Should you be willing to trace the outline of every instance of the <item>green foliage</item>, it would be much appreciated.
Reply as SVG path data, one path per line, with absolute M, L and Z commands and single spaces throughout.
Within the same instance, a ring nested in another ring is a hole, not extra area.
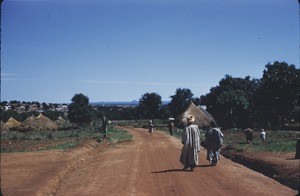
M 64 113 L 59 111 L 48 111 L 50 110 L 46 111 L 42 114 L 47 117 L 51 120 L 54 121 L 58 119 L 60 115 L 62 118 L 64 115 Z
M 93 106 L 89 105 L 89 98 L 82 94 L 75 94 L 71 101 L 73 102 L 69 105 L 69 109 L 68 118 L 70 121 L 71 122 L 76 123 L 80 125 L 82 125 L 90 123 L 92 121 L 93 111 L 92 107 Z
M 264 70 L 262 79 L 252 79 L 248 76 L 244 78 L 234 78 L 228 75 L 221 79 L 218 86 L 211 88 L 209 93 L 204 96 L 201 96 L 200 100 L 202 105 L 206 105 L 208 111 L 222 127 L 228 128 L 233 127 L 240 127 L 244 128 L 252 126 L 256 127 L 275 128 L 283 127 L 290 119 L 298 120 L 299 112 L 299 101 L 298 97 L 300 96 L 300 70 L 296 69 L 294 65 L 289 65 L 284 62 L 279 62 L 275 61 L 274 64 L 267 64 L 265 70 Z
M 17 112 L 13 110 L 9 110 L 5 111 L 6 110 L 1 110 L 1 119 L 4 123 L 5 122 L 11 117 L 12 117 L 18 121 L 22 121 L 22 116 Z
M 216 121 L 224 127 L 234 127 L 249 126 L 249 121 L 250 115 L 252 94 L 256 88 L 257 84 L 257 80 L 255 79 L 251 80 L 249 76 L 242 78 L 233 78 L 232 76 L 226 75 L 225 78 L 220 81 L 218 86 L 211 88 L 210 93 L 206 94 L 205 96 L 201 96 L 201 104 L 206 105 L 208 112 L 213 115 Z
M 113 106 L 95 106 L 96 110 L 96 118 L 101 118 L 104 113 L 106 115 L 108 119 L 115 120 L 129 120 L 138 119 L 139 117 L 137 109 L 137 107 L 131 107 Z
M 269 125 L 277 128 L 282 127 L 286 120 L 284 119 L 290 119 L 299 116 L 299 107 L 296 106 L 299 105 L 300 87 L 300 70 L 296 69 L 294 65 L 288 65 L 287 63 L 275 61 L 273 64 L 266 64 L 264 72 L 258 89 L 256 92 L 254 102 L 256 110 L 256 115 L 258 118 L 264 117 Z
M 28 117 L 33 116 L 37 117 L 40 113 L 36 111 L 32 111 L 30 112 L 25 112 L 21 113 L 22 119 L 22 121 L 26 120 Z
M 160 117 L 160 115 L 159 110 L 162 104 L 161 97 L 161 96 L 155 93 L 145 93 L 141 98 L 139 101 L 139 106 L 138 106 L 140 114 L 145 118 L 149 118 L 151 119 Z
M 194 100 L 193 96 L 194 96 L 190 89 L 182 88 L 177 88 L 175 94 L 171 96 L 171 100 L 169 104 L 168 104 L 170 112 L 173 117 L 177 117 L 179 115 L 184 112 L 184 111 L 188 106 L 190 103 L 190 102 Z
M 115 143 L 125 141 L 129 141 L 133 139 L 133 135 L 129 134 L 128 133 L 127 131 L 119 129 L 113 129 L 108 131 L 109 141 Z
M 86 140 L 90 140 L 92 139 L 99 142 L 105 140 L 103 133 L 93 126 L 88 126 L 84 127 L 80 127 L 79 129 L 60 131 L 41 131 L 19 132 L 17 131 L 1 132 L 1 142 L 2 144 L 10 142 L 14 144 L 8 145 L 1 145 L 1 153 L 6 152 L 28 151 L 35 150 L 64 149 L 74 147 Z M 107 137 L 109 141 L 115 143 L 123 141 L 132 140 L 133 136 L 126 131 L 125 130 L 117 129 L 113 126 L 109 126 L 108 131 Z

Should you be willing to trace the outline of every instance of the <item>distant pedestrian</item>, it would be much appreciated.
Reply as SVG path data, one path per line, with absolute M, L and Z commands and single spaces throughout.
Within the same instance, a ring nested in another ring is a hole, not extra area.
M 220 129 L 215 127 L 211 127 L 205 134 L 205 140 L 207 151 L 207 158 L 205 158 L 209 161 L 210 165 L 216 165 L 220 160 L 220 148 L 222 147 L 223 141 L 224 136 Z
M 184 166 L 183 170 L 185 170 L 189 168 L 192 172 L 198 163 L 198 154 L 200 151 L 200 132 L 198 126 L 193 124 L 195 120 L 194 116 L 192 115 L 188 115 L 187 120 L 187 125 L 184 129 L 182 135 L 182 142 L 183 146 L 181 152 L 180 161 Z
M 150 135 L 152 135 L 152 134 L 154 131 L 155 127 L 151 119 L 149 122 L 149 129 L 148 127 Z
M 104 137 L 107 137 L 107 128 L 109 120 L 108 119 L 104 114 L 102 117 L 102 128 L 104 132 Z
M 262 130 L 261 128 L 260 137 L 262 141 L 263 142 L 264 142 L 266 138 L 266 134 L 263 128 Z
M 253 130 L 249 128 L 248 128 L 243 131 L 246 136 L 246 141 L 248 144 L 252 143 L 253 139 Z
M 173 130 L 174 126 L 173 119 L 169 119 L 168 128 L 169 128 L 169 132 L 172 137 L 173 134 Z

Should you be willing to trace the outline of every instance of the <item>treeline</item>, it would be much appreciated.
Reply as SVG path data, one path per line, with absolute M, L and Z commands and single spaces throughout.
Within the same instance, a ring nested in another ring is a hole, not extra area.
M 139 103 L 137 107 L 122 107 L 112 106 L 108 107 L 100 106 L 96 107 L 96 115 L 99 117 L 105 115 L 110 119 L 119 120 L 123 119 L 127 120 L 136 119 L 166 119 L 170 117 L 175 117 L 182 113 L 191 101 L 198 105 L 206 106 L 207 111 L 215 118 L 219 126 L 226 128 L 232 128 L 236 127 L 241 128 L 251 127 L 280 128 L 286 127 L 292 124 L 299 127 L 299 119 L 300 71 L 293 65 L 289 65 L 285 62 L 275 62 L 266 65 L 261 79 L 256 79 L 249 76 L 242 78 L 235 78 L 229 75 L 222 78 L 217 86 L 211 88 L 209 93 L 200 97 L 195 97 L 190 89 L 182 88 L 177 89 L 174 95 L 170 96 L 171 100 L 169 104 L 163 105 L 161 100 L 161 96 L 156 93 L 146 93 L 139 98 Z M 74 95 L 77 96 L 84 96 L 82 95 Z
M 220 80 L 219 85 L 210 89 L 210 93 L 200 97 L 200 104 L 207 106 L 207 111 L 213 115 L 219 124 L 225 127 L 250 127 L 281 128 L 298 124 L 299 129 L 299 106 L 300 84 L 300 70 L 293 65 L 289 65 L 284 62 L 277 62 L 277 61 L 272 64 L 270 63 L 266 65 L 261 79 L 253 79 L 249 76 L 242 78 L 234 78 L 228 75 L 224 78 Z
M 66 117 L 72 122 L 79 124 L 87 124 L 104 116 L 111 120 L 155 119 L 166 119 L 180 115 L 187 107 L 192 100 L 196 105 L 205 106 L 207 111 L 214 117 L 219 126 L 226 128 L 244 128 L 249 127 L 282 128 L 294 125 L 299 129 L 299 120 L 300 74 L 300 70 L 293 65 L 289 65 L 285 62 L 280 62 L 276 61 L 266 65 L 261 79 L 256 79 L 249 76 L 242 78 L 237 78 L 227 75 L 219 81 L 218 85 L 210 89 L 210 92 L 199 97 L 195 97 L 191 90 L 186 88 L 180 88 L 176 89 L 175 94 L 170 96 L 171 100 L 167 105 L 162 104 L 161 96 L 154 92 L 146 93 L 140 97 L 138 106 L 134 107 L 116 106 L 93 106 L 89 104 L 89 98 L 82 94 L 75 94 L 68 106 L 68 112 Z M 46 111 L 43 114 L 51 119 L 53 119 L 63 114 L 62 113 Z M 3 110 L 1 113 L 1 119 L 8 118 L 9 114 L 2 114 Z

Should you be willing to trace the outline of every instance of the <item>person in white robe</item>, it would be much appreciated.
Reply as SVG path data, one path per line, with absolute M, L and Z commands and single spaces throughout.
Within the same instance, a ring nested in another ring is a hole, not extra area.
M 155 127 L 151 119 L 149 122 L 148 132 L 149 130 L 149 132 L 151 136 L 154 131 Z
M 195 120 L 195 119 L 193 115 L 188 115 L 187 120 L 187 127 L 186 125 L 182 134 L 182 143 L 183 145 L 180 158 L 180 162 L 184 165 L 184 170 L 185 170 L 189 168 L 192 172 L 198 163 L 198 158 L 200 150 L 200 132 L 198 126 L 193 124 Z
M 262 141 L 263 142 L 264 142 L 266 138 L 266 134 L 263 128 L 262 130 L 261 128 L 260 137 Z

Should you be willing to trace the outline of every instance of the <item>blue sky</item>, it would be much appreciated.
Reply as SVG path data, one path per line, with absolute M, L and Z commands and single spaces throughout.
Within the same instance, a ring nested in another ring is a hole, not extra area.
M 254 78 L 261 78 L 266 64 L 275 61 L 284 61 L 299 68 L 299 7 L 298 0 L 136 0 L 11 0 L 6 0 L 2 3 L 1 32 L 1 100 L 36 101 L 50 103 L 69 103 L 72 97 L 77 93 L 82 93 L 90 98 L 90 102 L 103 101 L 130 101 L 140 99 L 143 94 L 154 92 L 159 94 L 165 102 L 170 100 L 170 96 L 175 94 L 176 88 L 189 88 L 196 97 L 206 94 L 227 74 L 237 77 L 250 76 Z

